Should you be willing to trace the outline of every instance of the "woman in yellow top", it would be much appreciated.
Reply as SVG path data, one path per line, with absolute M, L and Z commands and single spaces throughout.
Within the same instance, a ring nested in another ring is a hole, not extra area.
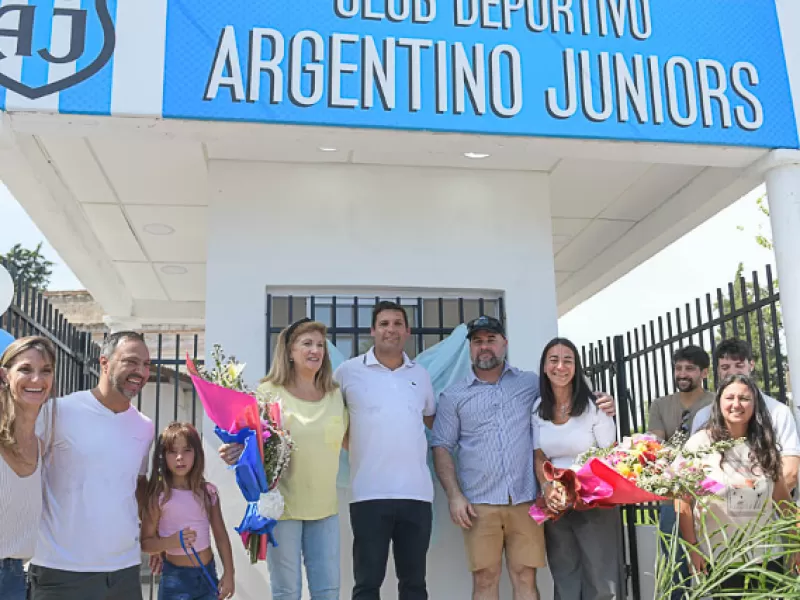
M 258 391 L 280 396 L 284 427 L 289 431 L 296 445 L 287 472 L 280 478 L 279 487 L 285 502 L 284 514 L 274 530 L 279 546 L 269 548 L 267 556 L 273 600 L 300 600 L 302 589 L 301 558 L 304 563 L 311 600 L 339 600 L 340 574 L 340 552 L 338 506 L 336 482 L 340 455 L 348 425 L 348 416 L 341 392 L 333 379 L 332 367 L 326 345 L 326 325 L 304 318 L 283 330 L 278 338 L 274 359 L 269 373 L 262 381 Z M 235 464 L 242 446 L 224 445 L 219 451 L 227 463 Z

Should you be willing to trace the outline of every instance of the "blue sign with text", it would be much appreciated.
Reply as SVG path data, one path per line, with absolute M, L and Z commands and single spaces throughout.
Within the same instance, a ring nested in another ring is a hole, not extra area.
M 224 0 L 152 0 L 120 9 L 118 0 L 82 0 L 79 7 L 66 8 L 54 0 L 5 1 L 0 9 L 0 108 L 13 111 L 20 104 L 10 96 L 37 101 L 58 94 L 56 110 L 64 113 L 115 114 L 113 96 L 127 78 L 143 75 L 132 67 L 136 60 L 115 61 L 114 46 L 137 44 L 160 50 L 158 117 L 534 136 L 546 136 L 797 148 L 797 128 L 774 0 L 362 0 L 262 0 L 255 2 Z M 129 25 L 146 23 L 151 6 L 162 5 L 151 33 Z M 136 86 L 127 83 L 126 114 L 136 113 Z M 153 116 L 152 107 L 139 114 Z

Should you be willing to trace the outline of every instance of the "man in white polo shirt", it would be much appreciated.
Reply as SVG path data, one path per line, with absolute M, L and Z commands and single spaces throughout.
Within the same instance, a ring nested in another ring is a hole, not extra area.
M 97 388 L 77 392 L 55 400 L 54 413 L 42 414 L 36 430 L 45 444 L 44 507 L 36 551 L 29 570 L 32 600 L 141 600 L 139 524 L 136 489 L 144 485 L 148 452 L 154 437 L 154 424 L 130 404 L 149 380 L 150 359 L 147 347 L 141 335 L 130 330 L 109 335 L 103 345 L 100 358 L 101 375 Z
M 410 333 L 406 311 L 394 302 L 380 302 L 374 308 L 372 318 L 373 347 L 365 354 L 351 359 L 340 366 L 334 376 L 341 387 L 350 415 L 349 445 L 352 497 L 350 512 L 354 543 L 353 551 L 354 585 L 352 600 L 379 600 L 391 543 L 398 580 L 398 600 L 426 600 L 426 557 L 430 541 L 432 522 L 433 481 L 427 463 L 428 446 L 425 429 L 432 426 L 435 409 L 435 398 L 429 375 L 423 367 L 410 360 L 403 350 Z
M 781 453 L 783 475 L 789 489 L 792 490 L 797 484 L 800 465 L 800 439 L 792 411 L 788 406 L 762 392 L 762 396 L 769 412 Z M 727 377 L 733 375 L 741 375 L 750 376 L 755 366 L 750 344 L 743 340 L 733 338 L 722 341 L 715 349 L 714 358 L 717 369 L 718 384 Z M 692 435 L 707 424 L 711 414 L 710 404 L 697 412 L 692 422 Z

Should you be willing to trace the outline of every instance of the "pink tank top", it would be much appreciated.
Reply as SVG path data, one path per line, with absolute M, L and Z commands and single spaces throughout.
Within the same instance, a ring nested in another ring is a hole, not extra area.
M 159 521 L 158 530 L 159 537 L 166 538 L 186 528 L 190 528 L 196 532 L 197 536 L 194 546 L 195 550 L 199 552 L 210 547 L 210 525 L 208 516 L 202 502 L 197 498 L 191 490 L 173 489 L 169 500 L 161 506 L 161 517 Z M 217 489 L 213 484 L 207 483 L 207 489 L 211 497 L 212 506 L 217 504 Z M 184 551 L 180 548 L 167 550 L 167 554 L 174 555 L 183 555 Z

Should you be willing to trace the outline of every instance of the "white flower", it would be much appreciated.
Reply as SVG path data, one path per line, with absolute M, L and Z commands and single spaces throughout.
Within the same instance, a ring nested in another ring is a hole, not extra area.
M 281 517 L 284 511 L 284 498 L 278 489 L 274 488 L 265 494 L 262 494 L 258 502 L 258 512 L 262 517 L 277 520 Z

